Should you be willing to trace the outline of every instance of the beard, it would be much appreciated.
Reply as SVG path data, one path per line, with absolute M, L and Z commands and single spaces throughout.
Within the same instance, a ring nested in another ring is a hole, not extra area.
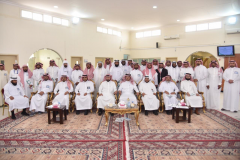
M 15 86 L 17 85 L 17 83 L 10 82 Z
M 24 70 L 24 72 L 28 72 L 28 70 Z
M 191 78 L 186 78 L 186 80 L 191 80 Z
M 115 67 L 118 67 L 120 65 L 116 65 L 115 63 Z
M 110 80 L 107 80 L 107 82 L 110 82 Z

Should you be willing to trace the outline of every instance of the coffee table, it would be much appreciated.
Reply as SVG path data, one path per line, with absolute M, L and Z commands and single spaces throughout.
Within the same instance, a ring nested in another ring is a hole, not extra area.
M 48 108 L 48 124 L 51 124 L 51 121 L 59 123 L 60 121 L 60 124 L 63 124 L 63 112 L 64 114 L 65 120 L 67 120 L 67 113 L 66 106 L 64 105 L 62 105 L 58 108 Z M 58 112 L 60 117 L 56 117 L 56 112 Z M 53 118 L 51 120 L 51 110 L 53 114 Z
M 175 119 L 177 124 L 178 123 L 180 122 L 178 121 L 186 121 L 188 120 L 188 123 L 191 123 L 191 112 L 192 108 L 187 106 L 185 106 L 181 108 L 181 106 L 177 107 L 173 107 L 172 110 L 172 119 Z M 183 111 L 183 116 L 179 116 L 179 114 L 181 111 L 182 109 Z M 186 112 L 188 112 L 188 118 L 186 116 Z M 175 111 L 176 113 L 176 120 L 175 117 Z
M 114 113 L 122 115 L 128 113 L 134 113 L 135 115 L 136 123 L 139 127 L 138 119 L 139 115 L 139 107 L 136 105 L 134 105 L 134 107 L 123 109 L 118 107 L 117 103 L 116 106 L 111 107 L 107 106 L 105 108 L 105 115 L 106 121 L 105 126 L 109 125 L 108 124 L 109 113 Z

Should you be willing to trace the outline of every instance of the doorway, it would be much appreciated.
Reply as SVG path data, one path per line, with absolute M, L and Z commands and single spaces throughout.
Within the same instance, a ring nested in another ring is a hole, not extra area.
M 102 61 L 103 65 L 105 63 L 105 59 L 110 57 L 95 57 L 95 67 L 96 67 L 98 62 L 101 61 Z M 113 62 L 113 58 L 110 58 L 111 62 Z
M 18 63 L 18 55 L 0 55 L 0 63 L 5 65 L 5 70 L 9 73 L 13 68 L 13 64 Z
M 71 67 L 73 68 L 75 64 L 80 64 L 82 71 L 83 69 L 83 58 L 81 57 L 71 57 Z
M 177 62 L 177 57 L 168 57 L 170 58 L 166 58 L 166 62 L 168 60 L 172 62 L 174 61 Z

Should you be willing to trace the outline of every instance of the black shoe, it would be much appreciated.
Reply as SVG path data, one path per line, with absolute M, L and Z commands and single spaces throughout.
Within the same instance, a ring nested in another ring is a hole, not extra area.
M 169 109 L 168 111 L 167 109 L 167 115 L 170 115 L 171 114 Z
M 100 107 L 98 110 L 98 115 L 101 116 L 102 114 L 102 109 Z
M 88 115 L 88 110 L 85 110 L 84 113 L 84 115 Z
M 111 113 L 111 116 L 114 116 L 114 113 Z
M 12 119 L 16 119 L 14 112 L 12 112 L 12 116 L 11 117 Z
M 69 112 L 67 109 L 67 114 L 68 116 Z
M 172 114 L 172 110 L 170 110 L 170 114 Z
M 76 110 L 76 115 L 79 115 L 80 114 L 80 110 Z
M 226 111 L 226 109 L 222 108 L 221 111 Z
M 20 113 L 24 116 L 29 116 L 28 112 L 27 114 L 26 111 L 24 113 L 24 111 Z
M 234 111 L 234 113 L 237 113 L 237 111 Z
M 148 112 L 149 111 L 145 110 L 145 115 L 148 116 Z
M 156 110 L 154 111 L 153 112 L 154 115 L 158 115 L 158 111 Z

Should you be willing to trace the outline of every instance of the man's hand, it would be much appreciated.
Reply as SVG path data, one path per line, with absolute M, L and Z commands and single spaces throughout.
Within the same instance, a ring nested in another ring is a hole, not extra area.
M 44 93 L 42 90 L 39 94 L 42 96 Z
M 179 83 L 179 81 L 175 82 L 178 83 Z
M 187 96 L 191 96 L 190 95 L 187 91 Z
M 117 91 L 116 92 L 115 90 L 114 95 L 117 95 Z
M 172 95 L 175 95 L 175 92 L 171 92 Z
M 80 96 L 80 93 L 77 93 L 78 96 Z
M 28 98 L 25 94 L 24 97 Z
M 153 93 L 153 95 L 156 95 L 156 93 Z
M 155 85 L 156 88 L 159 86 Z
M 139 96 L 139 92 L 137 92 L 136 95 Z
M 79 83 L 80 82 L 76 82 L 75 85 L 77 86 Z
M 198 82 L 198 79 L 194 79 L 194 82 Z
M 142 93 L 143 98 L 146 94 L 144 93 Z
M 14 97 L 12 96 L 10 96 L 10 100 L 14 100 Z
M 227 81 L 231 84 L 232 82 L 233 84 L 233 80 L 232 80 Z
M 197 92 L 196 96 L 200 96 Z
M 221 87 L 221 85 L 218 85 L 218 89 L 222 88 Z
M 60 94 L 58 93 L 57 93 L 56 96 Z
M 208 90 L 210 87 L 209 85 L 206 86 Z
M 103 94 L 98 95 L 101 96 L 103 96 Z
M 123 91 L 118 91 L 121 96 L 122 92 Z
M 170 93 L 166 91 L 164 93 L 168 94 Z
M 69 93 L 67 90 L 64 95 L 70 94 Z
M 88 93 L 84 93 L 84 96 L 88 95 L 86 94 Z
M 30 89 L 34 86 L 33 85 L 29 85 Z

